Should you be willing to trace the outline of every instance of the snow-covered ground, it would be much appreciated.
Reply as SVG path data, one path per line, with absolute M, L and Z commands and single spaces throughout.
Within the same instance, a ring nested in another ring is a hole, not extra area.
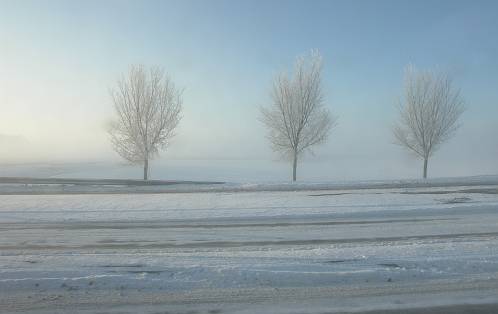
M 392 184 L 380 189 L 378 183 L 339 185 L 295 185 L 295 190 L 267 185 L 246 185 L 218 190 L 185 193 L 132 194 L 0 195 L 0 312 L 57 313 L 94 313 L 97 309 L 102 313 L 313 313 L 467 304 L 498 303 L 498 186 L 491 181 L 469 181 L 467 186 L 458 180 L 425 186 Z

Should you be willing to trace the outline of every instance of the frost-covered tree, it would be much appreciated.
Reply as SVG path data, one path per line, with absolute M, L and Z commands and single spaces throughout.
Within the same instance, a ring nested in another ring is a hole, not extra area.
M 335 119 L 325 106 L 322 90 L 322 56 L 316 51 L 312 51 L 309 56 L 300 57 L 295 61 L 294 72 L 290 75 L 282 73 L 274 79 L 271 95 L 272 102 L 270 106 L 261 108 L 261 119 L 268 130 L 267 136 L 271 143 L 273 150 L 292 161 L 292 179 L 296 181 L 296 175 L 298 159 L 305 151 L 310 149 L 314 146 L 325 142 L 331 129 L 335 124 Z
M 116 87 L 111 90 L 111 94 L 117 118 L 110 125 L 109 132 L 113 148 L 119 155 L 130 163 L 143 165 L 143 179 L 147 180 L 149 176 L 149 160 L 157 156 L 160 150 L 165 148 L 174 135 L 174 131 L 181 119 L 182 101 L 182 91 L 176 88 L 174 84 L 161 68 L 155 67 L 148 69 L 141 65 L 135 65 L 130 67 L 128 74 L 123 76 L 118 82 Z
M 397 144 L 410 150 L 423 160 L 423 179 L 427 178 L 427 172 L 428 160 L 441 145 L 453 136 L 459 126 L 458 121 L 465 108 L 459 89 L 453 87 L 451 77 L 446 73 L 426 70 L 421 71 L 412 66 L 408 66 L 405 71 L 405 78 L 404 97 L 399 106 L 399 119 L 395 125 L 393 131 Z

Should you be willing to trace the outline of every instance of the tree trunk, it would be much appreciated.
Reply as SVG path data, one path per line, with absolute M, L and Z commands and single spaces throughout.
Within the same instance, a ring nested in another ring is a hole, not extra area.
M 148 159 L 147 157 L 144 161 L 144 169 L 143 178 L 144 180 L 148 180 L 148 172 L 149 168 L 148 163 Z
M 296 180 L 296 176 L 297 164 L 297 153 L 295 152 L 293 156 L 293 182 L 297 181 Z
M 423 174 L 423 178 L 426 179 L 427 177 L 427 173 L 428 161 L 428 157 L 424 158 L 424 163 Z

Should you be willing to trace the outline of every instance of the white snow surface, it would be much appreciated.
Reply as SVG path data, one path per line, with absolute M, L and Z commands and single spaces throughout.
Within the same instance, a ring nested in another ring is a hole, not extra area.
M 430 305 L 489 302 L 498 302 L 498 243 L 498 185 L 468 181 L 468 185 L 446 183 L 442 186 L 383 188 L 350 185 L 346 188 L 314 189 L 312 185 L 292 191 L 275 189 L 178 193 L 116 194 L 0 195 L 0 305 L 13 311 L 55 312 L 68 306 L 77 311 L 74 299 L 81 303 L 85 295 L 102 295 L 115 293 L 117 299 L 109 297 L 104 301 L 115 307 L 121 298 L 138 299 L 158 294 L 163 298 L 178 294 L 199 292 L 202 297 L 175 302 L 176 310 L 205 302 L 212 291 L 224 291 L 216 305 L 224 312 L 253 311 L 263 303 L 272 305 L 270 312 L 289 307 L 299 293 L 285 299 L 279 289 L 306 289 L 305 299 L 309 302 L 316 296 L 316 302 L 305 308 L 310 313 L 326 307 L 328 311 L 376 309 Z M 271 289 L 273 297 L 238 300 L 245 289 Z M 357 303 L 358 291 L 364 291 L 370 306 Z M 436 300 L 427 295 L 420 297 L 424 290 L 440 294 Z M 56 299 L 36 299 L 41 295 L 58 295 Z M 133 314 L 136 309 L 123 309 Z

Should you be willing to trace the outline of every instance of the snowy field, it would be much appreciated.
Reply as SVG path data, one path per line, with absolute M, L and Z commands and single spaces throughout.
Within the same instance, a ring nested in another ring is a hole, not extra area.
M 496 313 L 498 300 L 498 183 L 496 177 L 476 179 L 435 180 L 428 183 L 370 182 L 341 184 L 261 185 L 240 185 L 228 184 L 199 187 L 185 186 L 156 193 L 127 194 L 125 189 L 113 194 L 91 194 L 97 187 L 78 187 L 83 194 L 65 185 L 67 194 L 56 194 L 53 186 L 41 188 L 21 185 L 0 185 L 0 229 L 0 313 L 330 313 L 393 309 L 393 313 L 401 313 L 399 309 L 430 308 L 435 314 L 449 309 L 456 313 L 472 308 Z

